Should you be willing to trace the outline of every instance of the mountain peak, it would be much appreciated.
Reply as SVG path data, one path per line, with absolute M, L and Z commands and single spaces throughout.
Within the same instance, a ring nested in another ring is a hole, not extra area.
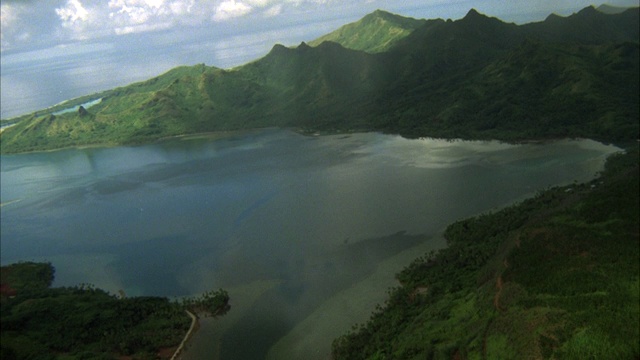
M 502 23 L 502 21 L 496 18 L 488 16 L 484 14 L 479 12 L 476 9 L 472 8 L 467 12 L 467 14 L 460 20 L 464 23 L 470 24 L 474 24 L 474 26 L 485 26 L 486 24 L 499 22 Z
M 465 16 L 464 18 L 467 19 L 465 18 L 482 17 L 484 16 L 478 12 L 475 8 L 471 8 Z
M 281 44 L 275 44 L 267 55 L 268 56 L 278 56 L 283 55 L 289 53 L 290 49 Z
M 356 22 L 344 25 L 335 31 L 312 41 L 308 44 L 315 47 L 326 41 L 336 42 L 346 48 L 373 53 L 385 51 L 390 48 L 400 39 L 406 36 L 414 30 L 424 25 L 426 21 L 402 16 L 378 9 L 373 12 L 368 14 Z
M 557 14 L 553 13 L 550 13 L 545 20 L 546 22 L 561 21 L 562 21 L 563 17 Z
M 586 16 L 592 16 L 596 15 L 601 14 L 600 12 L 596 10 L 596 8 L 592 5 L 587 7 L 586 7 L 581 10 L 577 13 L 577 15 Z
M 379 9 L 378 9 L 373 12 L 365 16 L 364 19 L 369 18 L 373 18 L 390 19 L 394 17 L 399 17 L 399 16 L 383 10 Z
M 393 15 L 393 14 L 381 9 L 376 9 L 375 11 L 370 14 L 371 15 L 380 16 Z
M 475 22 L 482 21 L 490 19 L 494 19 L 483 14 L 478 12 L 476 9 L 472 8 L 468 12 L 462 20 Z

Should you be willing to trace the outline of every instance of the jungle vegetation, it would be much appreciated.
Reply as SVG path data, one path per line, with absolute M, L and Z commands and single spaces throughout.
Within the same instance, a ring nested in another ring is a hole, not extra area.
M 448 247 L 436 253 L 429 253 L 417 259 L 397 275 L 400 286 L 390 289 L 388 300 L 374 312 L 367 323 L 354 326 L 350 332 L 335 340 L 332 349 L 333 359 L 523 359 L 637 359 L 640 355 L 640 209 L 639 148 L 636 144 L 623 153 L 611 156 L 601 177 L 587 183 L 551 188 L 530 199 L 504 209 L 453 223 L 445 231 Z
M 191 321 L 185 310 L 201 315 L 215 316 L 224 314 L 228 309 L 229 297 L 225 290 L 209 291 L 197 297 L 175 300 L 150 296 L 135 297 L 117 296 L 88 284 L 82 284 L 71 287 L 51 287 L 56 269 L 49 263 L 20 262 L 0 267 L 0 356 L 3 360 L 20 359 L 66 360 L 79 359 L 117 359 L 127 355 L 132 359 L 148 359 L 169 358 L 189 329 Z

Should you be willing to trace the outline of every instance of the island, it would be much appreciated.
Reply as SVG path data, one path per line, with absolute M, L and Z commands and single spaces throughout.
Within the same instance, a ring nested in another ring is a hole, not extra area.
M 94 94 L 6 121 L 0 139 L 2 154 L 49 150 L 75 146 L 97 146 L 145 143 L 188 134 L 282 126 L 311 134 L 365 131 L 379 131 L 411 137 L 529 141 L 564 138 L 589 138 L 618 145 L 625 151 L 610 158 L 600 177 L 587 183 L 552 188 L 512 206 L 451 224 L 445 231 L 448 248 L 419 257 L 397 275 L 399 286 L 390 290 L 388 300 L 374 311 L 369 321 L 336 339 L 332 346 L 332 359 L 519 359 L 524 353 L 540 359 L 640 359 L 639 171 L 640 65 L 638 9 L 587 8 L 566 18 L 551 14 L 545 21 L 517 26 L 471 10 L 460 20 L 417 20 L 377 11 L 322 38 L 294 47 L 275 45 L 265 57 L 230 70 L 203 65 L 179 67 L 146 81 Z M 177 301 L 155 297 L 119 297 L 87 285 L 65 288 L 50 288 L 54 270 L 51 264 L 21 263 L 2 267 L 2 358 L 68 359 L 73 358 L 108 359 L 129 356 L 142 359 L 168 356 L 180 343 L 192 323 L 186 312 L 219 315 L 228 309 L 228 295 L 222 290 L 205 294 L 201 299 Z M 355 34 L 365 35 L 353 42 Z

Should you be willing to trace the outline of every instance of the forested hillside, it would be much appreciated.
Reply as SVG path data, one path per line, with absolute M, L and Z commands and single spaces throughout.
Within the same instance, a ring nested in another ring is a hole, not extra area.
M 640 355 L 640 306 L 639 167 L 638 146 L 634 145 L 627 152 L 610 158 L 601 177 L 588 183 L 550 189 L 533 198 L 500 211 L 460 221 L 449 226 L 445 233 L 449 246 L 437 253 L 428 254 L 416 260 L 396 276 L 402 285 L 390 290 L 387 302 L 374 313 L 368 323 L 357 326 L 349 333 L 333 342 L 333 359 L 521 359 L 526 355 L 536 359 L 637 359 Z
M 229 71 L 203 65 L 178 68 L 148 81 L 88 96 L 12 120 L 16 125 L 5 129 L 0 136 L 1 151 L 5 153 L 39 150 L 90 144 L 123 144 L 153 141 L 164 137 L 202 132 L 278 126 L 308 131 L 385 131 L 411 137 L 425 136 L 451 138 L 516 140 L 567 137 L 585 137 L 609 141 L 636 140 L 638 136 L 640 59 L 638 44 L 638 7 L 614 14 L 606 14 L 591 7 L 565 18 L 552 15 L 542 22 L 518 26 L 471 10 L 463 19 L 420 21 L 378 11 L 332 35 L 332 39 L 343 44 L 327 41 L 313 47 L 303 43 L 292 49 L 277 44 L 265 57 Z M 58 111 L 99 99 L 93 106 L 66 113 Z M 386 37 L 375 31 L 375 24 L 383 24 L 389 31 Z M 362 32 L 356 43 L 349 41 Z M 339 36 L 346 28 L 350 36 Z M 385 43 L 385 51 L 375 48 Z
M 54 278 L 55 268 L 49 263 L 22 262 L 0 267 L 0 321 L 0 356 L 3 360 L 20 359 L 116 359 L 126 358 L 145 359 L 170 358 L 186 334 L 191 322 L 185 310 L 202 315 L 220 315 L 227 311 L 229 298 L 225 290 L 212 291 L 195 298 L 186 298 L 176 302 L 162 297 L 128 297 L 122 292 L 119 297 L 87 284 L 70 287 L 50 288 Z

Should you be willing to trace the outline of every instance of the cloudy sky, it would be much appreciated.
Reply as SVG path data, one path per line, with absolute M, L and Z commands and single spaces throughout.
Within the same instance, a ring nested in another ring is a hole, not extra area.
M 376 9 L 382 9 L 406 16 L 421 18 L 443 18 L 460 19 L 471 8 L 506 21 L 520 23 L 543 20 L 550 13 L 568 15 L 593 3 L 588 0 L 307 0 L 1 0 L 0 78 L 2 118 L 36 110 L 66 99 L 155 76 L 177 65 L 203 63 L 224 68 L 236 66 L 264 55 L 276 43 L 291 45 L 310 40 L 360 18 Z M 609 4 L 624 6 L 638 6 L 638 0 L 609 0 Z

